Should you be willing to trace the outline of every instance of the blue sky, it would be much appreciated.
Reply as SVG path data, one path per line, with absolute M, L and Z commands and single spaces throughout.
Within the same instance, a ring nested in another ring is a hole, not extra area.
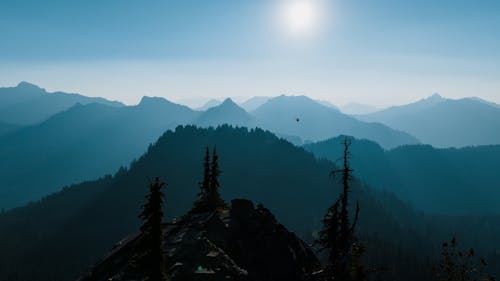
M 0 0 L 0 86 L 12 86 L 24 79 L 51 90 L 64 90 L 136 103 L 144 95 L 163 96 L 172 100 L 180 100 L 192 97 L 217 97 L 234 96 L 242 98 L 256 95 L 303 94 L 341 104 L 354 101 L 381 106 L 409 102 L 436 92 L 452 98 L 474 95 L 500 103 L 500 2 L 489 0 L 287 0 L 150 0 L 146 1 L 66 0 Z M 309 1 L 318 11 L 315 27 L 298 35 L 288 31 L 282 18 L 283 11 L 294 1 Z

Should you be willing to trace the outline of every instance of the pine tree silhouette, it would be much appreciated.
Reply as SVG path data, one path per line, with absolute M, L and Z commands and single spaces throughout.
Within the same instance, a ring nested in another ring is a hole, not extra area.
M 219 168 L 217 151 L 215 145 L 212 153 L 212 157 L 211 159 L 208 146 L 206 148 L 203 167 L 204 167 L 204 171 L 203 180 L 200 184 L 200 191 L 198 194 L 198 198 L 195 202 L 193 207 L 190 212 L 192 213 L 195 212 L 210 212 L 217 211 L 227 208 L 225 203 L 220 196 L 219 190 L 220 186 L 219 179 L 220 173 L 221 173 Z
M 215 145 L 212 153 L 212 160 L 210 170 L 211 174 L 210 175 L 209 192 L 208 203 L 210 211 L 216 211 L 221 210 L 226 208 L 226 204 L 222 199 L 219 192 L 220 185 L 219 181 L 219 177 L 221 172 L 219 168 L 217 151 Z
M 210 158 L 209 147 L 207 146 L 206 148 L 204 160 L 204 171 L 203 180 L 200 187 L 200 194 L 198 194 L 202 197 L 206 197 L 209 191 L 210 185 L 211 176 L 210 163 Z
M 143 210 L 139 216 L 143 221 L 143 224 L 140 229 L 141 230 L 141 234 L 139 238 L 139 250 L 132 262 L 133 269 L 143 278 L 139 280 L 158 281 L 163 281 L 168 280 L 165 271 L 165 255 L 163 245 L 163 227 L 162 223 L 163 217 L 163 212 L 162 208 L 163 202 L 163 194 L 160 189 L 166 184 L 157 177 L 154 182 L 150 184 L 150 192 L 145 198 L 147 199 L 147 203 L 143 205 Z
M 331 207 L 327 211 L 323 220 L 324 228 L 319 234 L 319 239 L 317 242 L 322 246 L 321 250 L 328 250 L 328 259 L 327 278 L 330 280 L 341 280 L 346 281 L 353 280 L 365 280 L 366 278 L 360 259 L 363 250 L 362 246 L 358 243 L 354 230 L 358 219 L 359 211 L 359 205 L 357 202 L 353 223 L 350 222 L 348 205 L 349 205 L 350 182 L 352 179 L 352 175 L 353 170 L 350 168 L 349 161 L 351 157 L 350 151 L 351 141 L 345 137 L 343 144 L 344 148 L 343 157 L 343 169 L 331 171 L 333 176 L 339 173 L 342 175 L 342 192 Z

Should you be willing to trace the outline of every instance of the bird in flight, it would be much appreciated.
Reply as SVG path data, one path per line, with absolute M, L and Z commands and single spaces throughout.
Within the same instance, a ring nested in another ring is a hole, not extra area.
M 300 120 L 298 117 L 294 120 L 297 122 L 301 121 Z

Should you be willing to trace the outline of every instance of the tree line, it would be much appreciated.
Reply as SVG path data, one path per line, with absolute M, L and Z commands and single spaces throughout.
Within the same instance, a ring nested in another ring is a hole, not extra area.
M 360 211 L 360 203 L 356 202 L 353 216 L 351 212 L 349 195 L 352 188 L 350 184 L 353 170 L 350 166 L 350 160 L 352 156 L 350 152 L 351 141 L 345 137 L 343 145 L 342 168 L 331 171 L 333 177 L 339 175 L 342 188 L 338 196 L 327 210 L 322 220 L 322 228 L 314 244 L 320 252 L 327 252 L 327 257 L 324 263 L 322 275 L 325 280 L 358 281 L 365 281 L 372 280 L 376 272 L 384 269 L 368 269 L 363 263 L 363 255 L 365 247 L 356 234 L 356 226 Z M 161 190 L 166 184 L 157 177 L 149 186 L 150 191 L 146 198 L 146 202 L 139 217 L 143 220 L 139 242 L 139 251 L 131 258 L 130 265 L 133 270 L 138 273 L 139 280 L 162 281 L 169 280 L 165 271 L 165 260 L 163 224 L 163 210 L 164 196 Z M 461 251 L 455 238 L 448 242 L 443 243 L 441 259 L 433 269 L 436 281 L 495 281 L 494 277 L 486 272 L 487 263 L 484 258 L 476 258 L 473 248 L 466 251 Z M 198 198 L 194 201 L 193 206 L 188 213 L 220 212 L 228 208 L 221 196 L 219 191 L 220 187 L 219 178 L 221 172 L 219 167 L 217 151 L 215 145 L 211 155 L 207 145 L 203 161 L 203 178 L 199 185 Z

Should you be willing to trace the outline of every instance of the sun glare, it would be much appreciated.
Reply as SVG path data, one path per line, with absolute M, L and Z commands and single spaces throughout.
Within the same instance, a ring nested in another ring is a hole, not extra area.
M 281 11 L 282 22 L 286 27 L 290 33 L 298 35 L 312 32 L 316 27 L 318 23 L 319 19 L 319 9 L 318 5 L 317 0 L 290 0 L 284 2 Z

